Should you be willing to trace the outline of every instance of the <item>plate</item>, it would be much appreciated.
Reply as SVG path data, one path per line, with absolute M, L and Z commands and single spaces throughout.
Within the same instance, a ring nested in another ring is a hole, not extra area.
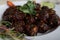
M 36 40 L 60 40 L 60 26 L 52 32 L 49 33 L 41 36 L 37 36 L 29 37 L 26 36 L 27 39 Z M 0 5 L 0 21 L 2 18 L 2 16 L 4 12 L 8 7 L 7 4 L 3 4 L 5 5 Z M 60 18 L 60 5 L 55 5 L 54 11 L 55 9 L 57 14 Z M 26 3 L 28 1 L 17 1 L 12 3 L 16 4 L 14 5 L 22 5 Z M 40 3 L 38 0 L 37 3 Z M 0 40 L 2 40 L 1 38 Z M 6 38 L 6 40 L 7 40 L 7 39 Z

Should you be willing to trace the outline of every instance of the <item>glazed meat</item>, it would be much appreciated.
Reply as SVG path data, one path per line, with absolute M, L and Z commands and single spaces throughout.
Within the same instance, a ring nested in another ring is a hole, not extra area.
M 15 6 L 14 8 L 12 7 L 9 8 L 5 11 L 8 11 L 4 13 L 3 16 L 3 20 L 7 21 L 10 20 L 8 21 L 12 22 L 15 21 L 13 22 L 23 20 L 24 16 L 25 16 L 24 13 L 17 10 Z M 12 19 L 12 20 L 11 21 L 11 19 Z
M 23 20 L 25 15 L 21 10 L 21 12 L 16 9 L 16 7 L 12 8 L 14 7 L 10 7 L 10 9 L 9 7 L 3 15 L 3 20 L 8 21 L 12 23 L 12 26 L 9 27 L 11 28 L 15 27 L 15 30 L 21 32 L 22 34 L 23 30 L 23 27 L 25 24 Z M 12 19 L 12 20 L 11 21 L 11 19 Z M 17 28 L 18 28 L 18 29 L 17 30 Z
M 38 31 L 38 27 L 36 25 L 32 24 L 26 24 L 25 28 L 24 26 L 25 30 L 25 34 L 29 35 L 27 36 L 32 36 L 37 35 Z
M 46 6 L 40 7 L 40 4 L 36 4 L 38 3 L 34 4 L 37 6 L 33 9 L 36 11 L 36 15 L 26 14 L 22 11 L 21 10 L 17 10 L 17 8 L 18 6 L 13 7 L 9 7 L 8 10 L 7 8 L 2 17 L 4 21 L 8 21 L 12 23 L 12 25 L 8 28 L 14 28 L 12 27 L 16 28 L 14 30 L 21 33 L 25 33 L 26 35 L 31 36 L 37 35 L 37 33 L 44 33 L 51 29 L 56 28 L 59 24 L 60 26 L 60 20 L 56 13 L 53 9 L 50 9 Z

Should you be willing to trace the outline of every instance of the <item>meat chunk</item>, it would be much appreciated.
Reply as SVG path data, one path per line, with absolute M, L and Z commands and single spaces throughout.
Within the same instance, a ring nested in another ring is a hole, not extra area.
M 56 12 L 52 9 L 50 9 L 46 6 L 40 7 L 40 5 L 36 3 L 35 2 L 35 7 L 34 11 L 36 12 L 36 15 L 28 14 L 30 13 L 25 13 L 22 11 L 17 9 L 17 7 L 21 8 L 19 7 L 21 6 L 10 7 L 7 9 L 6 10 L 3 15 L 2 19 L 4 20 L 2 21 L 7 21 L 11 23 L 12 25 L 8 27 L 11 28 L 15 28 L 13 29 L 17 32 L 23 33 L 29 36 L 33 36 L 38 34 L 36 33 L 46 33 L 48 30 L 58 27 L 59 24 L 60 26 L 60 20 L 59 16 L 57 16 Z
M 12 26 L 10 27 L 13 27 L 15 31 L 22 33 L 24 33 L 24 26 L 25 28 L 24 24 L 25 25 L 24 21 L 19 21 L 12 23 Z
M 39 27 L 38 31 L 41 33 L 44 33 L 48 31 L 50 28 L 47 24 L 42 21 L 38 24 L 38 29 Z
M 3 16 L 3 20 L 13 22 L 23 20 L 25 15 L 22 11 L 17 10 L 16 8 L 11 7 L 9 8 L 4 12 Z M 12 19 L 12 20 L 11 21 L 11 19 Z
M 29 25 L 31 24 L 27 24 L 25 27 L 25 32 L 28 36 L 32 36 L 37 35 L 38 29 L 39 28 L 35 25 L 33 24 Z

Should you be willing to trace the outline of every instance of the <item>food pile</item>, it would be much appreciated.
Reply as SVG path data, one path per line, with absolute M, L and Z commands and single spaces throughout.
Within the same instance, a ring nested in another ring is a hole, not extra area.
M 7 8 L 2 17 L 3 22 L 4 21 L 7 21 L 11 23 L 12 24 L 7 25 L 6 27 L 9 29 L 14 28 L 14 31 L 18 32 L 22 34 L 23 33 L 29 36 L 34 36 L 38 34 L 36 33 L 46 33 L 46 32 L 59 26 L 60 24 L 60 19 L 58 15 L 57 16 L 56 11 L 51 8 L 47 7 L 49 6 L 44 6 L 40 7 L 42 6 L 38 3 L 32 1 L 28 1 L 27 3 L 22 6 L 18 5 L 19 6 L 15 6 L 15 5 L 11 3 L 10 5 L 8 2 L 9 8 Z M 6 23 L 3 23 L 3 25 L 6 25 Z

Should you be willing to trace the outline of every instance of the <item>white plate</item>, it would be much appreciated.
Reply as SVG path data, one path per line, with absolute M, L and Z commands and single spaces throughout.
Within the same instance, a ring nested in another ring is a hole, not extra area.
M 60 40 L 60 25 L 57 29 L 52 32 L 45 35 L 32 37 L 25 37 L 32 40 Z M 0 21 L 2 18 L 2 16 L 4 12 L 8 7 L 7 4 L 3 4 L 5 5 L 0 5 Z M 57 15 L 59 15 L 60 17 L 60 6 L 58 5 L 56 5 L 54 10 L 56 10 Z M 21 2 L 15 1 L 17 2 L 12 2 L 16 5 L 22 5 L 26 3 L 28 1 L 19 1 Z M 37 2 L 39 2 L 38 0 Z M 2 40 L 1 38 L 0 40 Z M 7 39 L 6 38 L 6 40 L 7 40 Z

